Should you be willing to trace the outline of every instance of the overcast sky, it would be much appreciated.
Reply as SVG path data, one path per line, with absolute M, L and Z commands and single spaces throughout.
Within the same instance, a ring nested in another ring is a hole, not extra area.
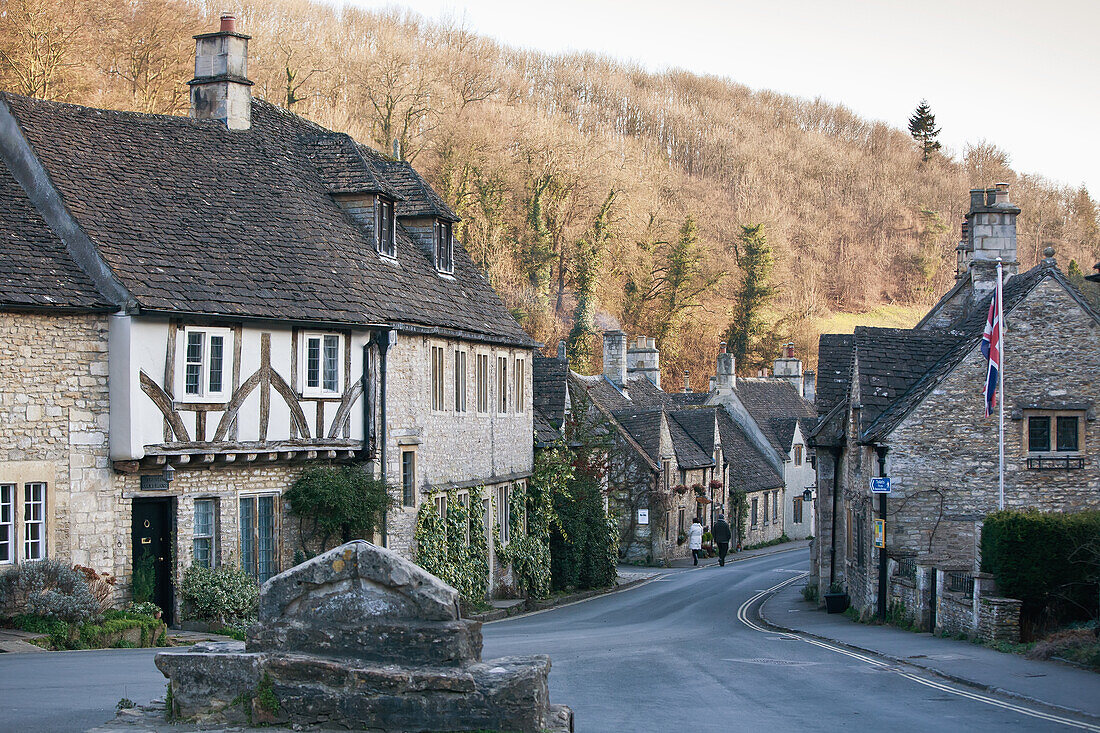
M 842 103 L 859 114 L 903 129 L 920 98 L 927 98 L 943 131 L 940 141 L 960 155 L 965 143 L 984 139 L 1009 152 L 1015 170 L 1042 175 L 1073 186 L 1086 185 L 1095 199 L 1100 191 L 1100 0 L 910 0 L 672 0 L 402 0 L 345 0 L 367 8 L 403 6 L 429 17 L 463 18 L 470 29 L 510 45 L 554 52 L 584 50 L 639 63 L 652 70 L 674 67 L 723 76 L 751 87 Z

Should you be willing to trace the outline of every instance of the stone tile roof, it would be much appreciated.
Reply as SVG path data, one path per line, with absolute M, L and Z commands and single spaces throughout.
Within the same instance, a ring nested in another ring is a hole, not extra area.
M 349 324 L 386 323 L 458 332 L 489 341 L 534 346 L 463 249 L 455 247 L 455 277 L 439 276 L 429 255 L 398 225 L 397 265 L 377 255 L 367 234 L 332 201 L 330 185 L 371 185 L 363 168 L 346 181 L 315 161 L 323 150 L 309 143 L 332 132 L 255 98 L 250 130 L 229 131 L 221 122 L 103 110 L 29 99 L 4 93 L 0 100 L 7 104 L 70 212 L 97 247 L 104 260 L 145 311 Z M 422 183 L 404 163 L 385 167 L 386 178 L 403 197 L 402 212 L 420 205 L 410 193 Z M 362 155 L 369 170 L 381 155 Z M 424 210 L 439 208 L 424 195 Z M 338 144 L 340 156 L 350 155 L 346 143 Z
M 536 354 L 532 359 L 533 406 L 544 414 L 549 423 L 557 429 L 561 427 L 564 421 L 567 398 L 567 385 L 569 373 L 569 360 L 555 357 L 547 357 Z
M 652 461 L 656 463 L 660 461 L 660 442 L 663 413 L 661 409 L 647 408 L 626 408 L 612 411 L 613 417 L 631 436 L 643 449 Z
M 856 368 L 859 378 L 859 402 L 862 407 L 860 417 L 862 425 L 870 426 L 896 400 L 900 398 L 958 342 L 958 335 L 948 332 L 885 328 L 857 327 L 855 331 L 855 350 Z
M 854 338 L 854 334 L 821 334 L 819 340 L 817 380 L 816 384 L 815 405 L 819 416 L 828 412 L 837 404 L 847 398 L 851 372 Z
M 729 462 L 729 475 L 730 489 L 750 491 L 779 488 L 784 486 L 783 478 L 752 444 L 740 426 L 739 427 L 723 406 L 717 413 L 719 431 L 725 460 Z
M 400 197 L 396 204 L 396 214 L 400 217 L 436 217 L 451 221 L 456 221 L 460 219 L 435 191 L 427 183 L 411 165 L 404 161 L 391 161 L 374 154 L 380 159 L 379 164 L 388 180 L 392 182 Z
M 61 307 L 79 309 L 107 310 L 112 306 L 101 296 L 90 279 L 70 256 L 63 242 L 52 232 L 4 163 L 0 159 L 0 307 Z
M 302 144 L 303 150 L 316 168 L 322 183 L 328 192 L 333 194 L 380 193 L 396 200 L 404 198 L 385 179 L 385 174 L 376 166 L 378 156 L 372 155 L 348 135 L 340 133 L 330 133 L 303 139 Z
M 736 382 L 736 394 L 769 441 L 779 451 L 785 455 L 790 451 L 793 439 L 795 426 L 800 418 L 813 418 L 817 416 L 814 406 L 799 395 L 795 387 L 786 380 L 773 378 L 738 378 Z
M 555 427 L 550 417 L 541 409 L 537 405 L 533 409 L 533 429 L 535 446 L 541 448 L 550 446 L 561 441 L 563 436 L 558 427 Z
M 669 428 L 679 467 L 685 470 L 714 466 L 714 409 L 700 408 L 693 410 L 668 411 Z
M 865 441 L 875 440 L 887 434 L 934 389 L 935 385 L 977 347 L 983 333 L 992 296 L 992 292 L 960 323 L 950 331 L 930 332 L 940 334 L 946 344 L 937 359 L 929 364 L 912 379 L 905 390 L 900 392 L 873 415 L 864 415 L 865 428 L 861 437 Z M 1030 270 L 1012 277 L 1004 286 L 1004 300 L 1003 307 L 1006 317 L 1045 279 L 1052 278 L 1062 285 L 1087 313 L 1100 323 L 1100 315 L 1094 311 L 1073 284 L 1072 285 L 1051 261 L 1040 263 Z M 864 360 L 863 350 L 857 342 L 861 378 L 861 399 L 865 405 L 867 401 L 862 373 Z M 903 355 L 897 354 L 890 361 L 897 370 L 909 368 L 901 363 Z

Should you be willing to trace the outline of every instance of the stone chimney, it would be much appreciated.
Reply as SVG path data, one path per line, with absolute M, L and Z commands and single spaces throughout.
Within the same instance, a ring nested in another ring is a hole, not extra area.
M 558 342 L 557 348 L 557 353 L 556 355 L 559 360 L 563 360 L 567 358 L 567 354 L 566 341 L 563 339 Z
M 197 119 L 214 119 L 222 121 L 230 130 L 245 130 L 251 127 L 251 87 L 253 83 L 247 77 L 247 46 L 250 36 L 237 32 L 233 15 L 222 15 L 218 32 L 196 35 L 195 78 L 190 81 L 190 117 Z
M 814 404 L 816 396 L 816 376 L 815 372 L 811 370 L 804 371 L 803 398 Z
M 718 395 L 729 394 L 736 390 L 735 361 L 733 355 L 726 352 L 726 345 L 723 341 L 720 346 L 720 350 L 717 359 L 717 366 L 716 375 L 713 381 L 713 392 Z
M 626 355 L 626 334 L 620 330 L 604 331 L 603 338 L 603 375 L 611 382 L 619 388 L 624 388 L 627 370 Z
M 647 378 L 657 387 L 661 387 L 659 359 L 659 352 L 655 345 L 655 339 L 643 336 L 639 336 L 629 347 L 626 360 L 628 377 L 643 376 Z
M 981 299 L 996 286 L 996 260 L 1001 259 L 1005 281 L 1018 272 L 1016 222 L 1020 209 L 1009 201 L 1009 183 L 997 183 L 995 187 L 984 190 L 975 188 L 970 191 L 970 210 L 966 216 L 966 236 L 961 259 L 966 263 L 973 287 L 975 300 Z
M 773 373 L 775 377 L 784 379 L 792 384 L 800 395 L 804 396 L 804 390 L 803 365 L 801 360 L 794 356 L 794 343 L 789 343 L 784 347 L 783 356 L 773 361 Z
M 683 393 L 691 393 L 690 384 L 690 375 L 689 370 L 685 369 L 683 373 Z

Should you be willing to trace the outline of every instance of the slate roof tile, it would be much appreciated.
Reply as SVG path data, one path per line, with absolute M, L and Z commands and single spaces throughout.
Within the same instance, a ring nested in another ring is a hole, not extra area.
M 784 487 L 783 479 L 754 446 L 726 409 L 722 407 L 717 414 L 719 431 L 723 449 L 723 455 L 730 465 L 729 474 L 730 490 L 754 491 Z
M 795 426 L 800 418 L 814 418 L 817 414 L 813 405 L 801 397 L 793 385 L 786 380 L 774 378 L 738 378 L 736 382 L 736 394 L 769 441 L 782 455 L 790 452 Z
M 0 159 L 0 307 L 59 307 L 100 310 L 109 308 L 110 304 L 97 290 L 91 280 L 70 256 L 63 242 L 52 232 L 4 163 Z
M 368 173 L 381 170 L 403 200 L 398 205 L 445 213 L 425 190 L 419 204 L 404 192 L 424 183 L 406 164 L 385 164 L 381 155 L 356 144 L 364 165 L 344 178 L 316 163 L 326 145 L 315 146 L 317 139 L 334 133 L 263 101 L 253 99 L 252 128 L 230 132 L 221 122 L 113 111 L 35 100 L 0 92 L 75 219 L 93 241 L 107 263 L 144 310 L 327 323 L 388 323 L 450 330 L 484 340 L 534 346 L 461 246 L 455 248 L 455 277 L 439 276 L 428 256 L 398 225 L 396 264 L 377 254 L 365 232 L 338 206 L 329 193 L 333 185 L 370 185 Z M 332 144 L 339 156 L 352 157 L 346 140 Z

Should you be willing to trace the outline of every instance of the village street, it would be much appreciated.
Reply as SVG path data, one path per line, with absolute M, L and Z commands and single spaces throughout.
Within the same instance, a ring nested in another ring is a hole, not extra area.
M 918 670 L 873 664 L 822 646 L 753 628 L 738 617 L 757 624 L 754 596 L 806 570 L 805 549 L 747 559 L 726 566 L 664 572 L 642 586 L 570 606 L 485 625 L 485 657 L 544 653 L 552 656 L 551 699 L 574 707 L 578 731 L 634 731 L 835 730 L 842 727 L 871 727 L 889 718 L 891 731 L 928 730 L 931 719 L 947 730 L 1058 730 L 1066 726 L 998 707 L 998 699 L 953 685 L 925 686 L 899 673 L 921 676 Z M 141 703 L 164 694 L 164 680 L 151 662 L 156 650 L 111 650 L 0 655 L 0 698 L 5 730 L 81 731 L 111 718 L 118 698 L 127 697 Z

